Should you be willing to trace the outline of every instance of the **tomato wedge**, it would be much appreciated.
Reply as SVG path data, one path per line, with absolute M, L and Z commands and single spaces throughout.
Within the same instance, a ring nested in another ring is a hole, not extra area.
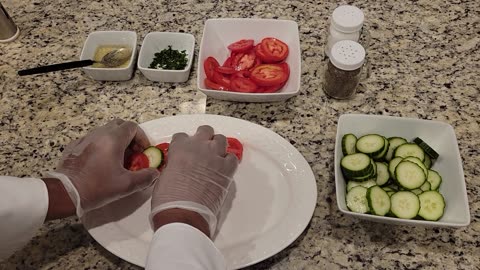
M 208 57 L 204 62 L 204 70 L 207 78 L 211 80 L 212 80 L 217 67 L 220 66 L 217 60 L 213 57 Z
M 158 170 L 162 170 L 166 165 L 168 160 L 168 155 L 169 143 L 161 143 L 157 145 L 156 144 L 156 148 L 160 149 L 162 151 L 163 155 L 163 159 L 162 164 L 158 169 Z
M 231 90 L 235 92 L 252 93 L 256 91 L 258 87 L 253 81 L 247 78 L 237 77 L 236 77 L 231 80 Z
M 237 71 L 249 69 L 255 65 L 256 61 L 255 62 L 256 57 L 255 53 L 253 50 L 248 52 L 235 54 L 233 57 L 232 63 L 232 67 Z
M 241 142 L 238 139 L 230 137 L 227 137 L 227 153 L 231 153 L 234 154 L 241 162 L 243 155 L 243 146 Z
M 250 79 L 258 85 L 261 86 L 273 86 L 277 85 L 282 84 L 288 80 L 288 76 L 286 71 L 282 65 L 276 64 L 262 64 L 253 69 L 251 73 Z
M 257 57 L 258 58 L 262 61 L 260 62 L 269 63 L 273 63 L 276 61 L 271 60 L 263 51 L 259 43 L 258 45 L 256 45 L 254 50 Z
M 234 73 L 237 71 L 234 68 L 230 67 L 222 66 L 220 66 L 216 68 L 216 72 L 217 71 L 223 74 L 227 74 L 229 75 Z
M 207 78 L 205 78 L 204 83 L 206 88 L 209 89 L 216 90 L 220 90 L 224 91 L 229 89 L 216 83 L 212 81 Z
M 253 48 L 254 44 L 254 40 L 250 39 L 243 39 L 229 45 L 227 48 L 231 51 L 236 53 L 249 51 L 249 50 Z
M 270 38 L 264 38 L 260 44 L 262 52 L 264 53 L 266 57 L 272 61 L 280 62 L 286 59 L 288 55 L 289 51 L 288 45 L 278 39 L 269 37 Z
M 127 166 L 128 170 L 132 171 L 136 171 L 150 167 L 149 166 L 149 162 L 148 158 L 144 153 L 140 152 L 135 152 L 137 153 L 132 154 L 129 159 L 127 163 Z

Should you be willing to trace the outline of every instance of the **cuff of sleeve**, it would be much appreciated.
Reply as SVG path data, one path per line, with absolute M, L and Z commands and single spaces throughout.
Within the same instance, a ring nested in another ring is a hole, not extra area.
M 53 172 L 48 172 L 47 175 L 49 177 L 59 179 L 65 188 L 70 198 L 74 204 L 76 208 L 76 213 L 79 218 L 83 217 L 84 212 L 82 208 L 81 207 L 79 194 L 77 190 L 71 181 L 65 174 Z
M 203 233 L 199 230 L 189 225 L 181 223 L 173 223 L 161 227 L 154 234 L 147 261 L 147 265 L 146 269 L 157 269 L 159 265 L 166 269 L 219 270 L 226 270 L 226 264 L 223 256 L 210 239 Z

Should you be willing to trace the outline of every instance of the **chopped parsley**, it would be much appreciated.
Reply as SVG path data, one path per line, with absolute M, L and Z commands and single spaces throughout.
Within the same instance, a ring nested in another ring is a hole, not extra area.
M 186 50 L 179 51 L 177 50 L 173 50 L 171 45 L 167 47 L 169 48 L 163 50 L 158 53 L 155 53 L 155 57 L 149 67 L 150 68 L 154 69 L 177 70 L 184 70 L 187 65 L 188 60 Z

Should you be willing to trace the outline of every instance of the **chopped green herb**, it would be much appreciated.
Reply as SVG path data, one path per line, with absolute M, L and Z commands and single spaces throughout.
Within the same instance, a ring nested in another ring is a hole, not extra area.
M 148 68 L 156 69 L 175 70 L 183 70 L 187 65 L 188 60 L 186 50 L 179 51 L 174 49 L 173 51 L 172 46 L 168 46 L 168 49 L 165 49 L 158 53 L 155 53 L 154 59 Z

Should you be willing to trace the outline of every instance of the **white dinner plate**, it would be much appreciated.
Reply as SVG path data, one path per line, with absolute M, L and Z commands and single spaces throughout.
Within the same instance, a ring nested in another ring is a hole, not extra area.
M 211 125 L 219 133 L 238 138 L 244 145 L 243 159 L 235 176 L 235 180 L 224 207 L 219 217 L 219 223 L 214 242 L 226 259 L 229 269 L 238 269 L 260 262 L 284 249 L 298 237 L 309 223 L 316 205 L 317 195 L 317 188 L 314 175 L 307 161 L 290 143 L 274 132 L 261 126 L 239 119 L 214 115 L 185 115 L 158 119 L 141 124 L 153 144 L 170 141 L 173 134 L 179 132 L 193 134 L 200 125 Z M 153 232 L 148 223 L 150 208 L 149 189 L 87 214 L 83 221 L 85 226 L 94 239 L 115 255 L 129 262 L 144 267 Z

